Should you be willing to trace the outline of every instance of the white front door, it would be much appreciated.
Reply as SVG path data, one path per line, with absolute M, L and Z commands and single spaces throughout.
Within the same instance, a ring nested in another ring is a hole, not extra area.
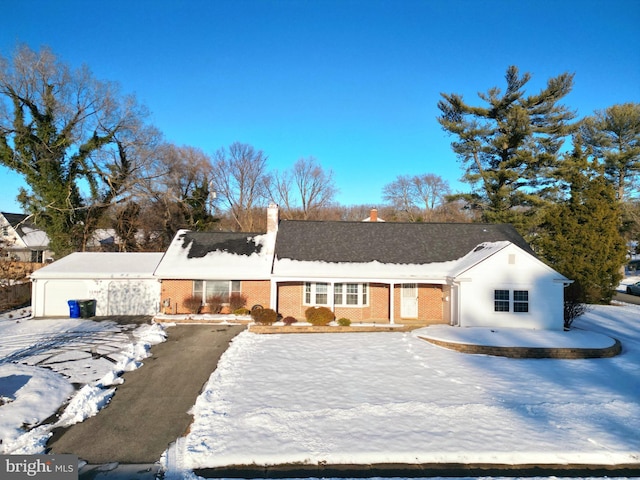
M 418 291 L 417 284 L 413 283 L 408 284 L 402 284 L 401 305 L 401 318 L 418 318 Z

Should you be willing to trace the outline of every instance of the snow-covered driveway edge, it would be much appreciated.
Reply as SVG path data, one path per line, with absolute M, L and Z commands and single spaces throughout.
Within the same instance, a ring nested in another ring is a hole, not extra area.
M 114 352 L 113 345 L 109 345 L 111 362 L 102 361 L 102 365 L 109 365 L 110 370 L 99 379 L 90 382 L 75 390 L 68 376 L 38 365 L 24 365 L 30 361 L 28 357 L 21 361 L 0 366 L 0 374 L 28 379 L 25 384 L 16 390 L 11 402 L 0 406 L 0 454 L 45 454 L 46 444 L 54 428 L 70 426 L 98 413 L 100 409 L 107 405 L 115 391 L 115 386 L 123 382 L 122 374 L 140 367 L 143 360 L 150 355 L 151 346 L 166 340 L 166 328 L 158 324 L 145 324 L 136 328 L 124 337 L 131 340 L 123 347 Z M 69 358 L 70 370 L 82 368 L 82 361 L 74 363 L 75 358 Z M 71 353 L 63 345 L 60 357 L 71 357 Z M 95 357 L 100 357 L 100 344 L 95 345 Z M 57 420 L 52 421 L 51 413 L 60 412 Z M 40 419 L 35 423 L 24 422 L 25 418 Z M 29 331 L 28 322 L 23 322 L 22 330 Z M 34 383 L 37 378 L 44 379 L 38 384 Z M 34 330 L 37 330 L 38 324 L 33 322 Z M 51 344 L 50 349 L 55 350 L 56 346 Z M 106 338 L 110 336 L 107 331 Z

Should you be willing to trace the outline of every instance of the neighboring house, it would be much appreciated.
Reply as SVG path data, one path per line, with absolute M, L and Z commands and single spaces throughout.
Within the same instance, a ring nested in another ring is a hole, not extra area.
M 115 229 L 110 228 L 108 229 L 96 229 L 87 241 L 86 250 L 95 252 L 100 251 L 111 252 L 115 252 L 123 250 L 123 242 L 121 238 L 117 233 Z M 137 231 L 134 237 L 136 242 L 140 244 L 146 240 L 155 240 L 161 235 L 157 232 L 153 232 L 149 235 L 143 231 Z
M 386 221 L 378 217 L 378 210 L 374 208 L 375 209 L 371 209 L 370 214 L 368 217 L 362 220 L 364 222 L 384 222 Z
M 73 253 L 38 270 L 31 275 L 32 285 L 32 315 L 36 317 L 69 316 L 68 300 L 96 299 L 96 316 L 117 315 L 154 315 L 160 311 L 160 281 L 152 274 L 164 254 L 160 253 L 143 253 L 79 252 Z
M 162 302 L 167 313 L 187 313 L 183 302 L 188 297 L 222 293 L 240 292 L 247 296 L 249 307 L 258 304 L 271 307 L 282 315 L 303 319 L 305 310 L 312 306 L 327 306 L 333 310 L 337 318 L 345 317 L 354 322 L 428 325 L 440 323 L 463 326 L 488 326 L 563 330 L 563 288 L 572 282 L 539 260 L 521 236 L 509 225 L 425 223 L 343 222 L 278 220 L 278 207 L 270 206 L 268 210 L 268 232 L 264 234 L 180 231 L 155 270 L 155 276 L 162 280 Z
M 49 248 L 49 240 L 45 232 L 39 229 L 28 220 L 28 216 L 23 214 L 16 214 L 0 212 L 0 237 L 4 244 L 5 253 L 9 259 L 24 262 L 43 263 L 48 261 L 53 255 Z

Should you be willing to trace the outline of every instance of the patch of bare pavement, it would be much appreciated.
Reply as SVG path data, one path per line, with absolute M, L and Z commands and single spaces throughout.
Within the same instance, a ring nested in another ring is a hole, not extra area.
M 68 428 L 55 431 L 48 445 L 48 450 L 54 454 L 75 454 L 82 460 L 101 469 L 82 478 L 92 478 L 103 473 L 133 469 L 115 465 L 154 465 L 169 445 L 186 432 L 193 418 L 187 413 L 194 404 L 203 387 L 216 367 L 220 356 L 227 350 L 230 340 L 247 327 L 224 325 L 175 325 L 167 328 L 168 337 L 166 341 L 151 347 L 151 356 L 145 359 L 142 368 L 123 374 L 124 383 L 118 387 L 109 404 L 95 416 Z M 144 471 L 150 467 L 141 467 Z

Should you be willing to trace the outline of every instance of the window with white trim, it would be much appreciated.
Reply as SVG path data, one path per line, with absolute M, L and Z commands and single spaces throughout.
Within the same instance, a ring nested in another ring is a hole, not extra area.
M 529 310 L 529 299 L 527 290 L 514 290 L 513 311 L 519 313 L 527 313 Z
M 329 285 L 326 283 L 316 283 L 306 282 L 305 287 L 304 304 L 309 305 L 328 305 L 328 293 Z
M 509 306 L 510 306 L 510 290 L 494 290 L 494 311 L 499 312 L 509 312 L 510 310 Z
M 336 283 L 334 286 L 334 305 L 339 306 L 366 306 L 368 303 L 368 284 L 354 283 Z
M 516 313 L 529 313 L 529 294 L 528 290 L 513 290 L 513 296 L 510 290 L 494 290 L 494 311 L 499 312 L 508 312 L 512 311 Z
M 203 303 L 206 303 L 207 299 L 213 296 L 222 296 L 226 303 L 231 293 L 240 293 L 240 281 L 236 280 L 193 280 L 193 295 L 202 297 Z
M 329 305 L 329 295 L 333 295 L 334 306 L 351 306 L 355 307 L 368 305 L 369 291 L 369 285 L 365 283 L 335 283 L 332 290 L 330 284 L 319 282 L 305 282 L 304 291 L 304 299 L 303 303 L 306 305 Z

